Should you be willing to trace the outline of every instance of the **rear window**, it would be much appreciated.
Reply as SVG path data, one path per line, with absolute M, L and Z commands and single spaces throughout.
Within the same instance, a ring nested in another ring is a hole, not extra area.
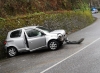
M 22 30 L 15 30 L 17 31 L 13 31 L 10 36 L 12 38 L 16 38 L 21 36 L 21 34 Z

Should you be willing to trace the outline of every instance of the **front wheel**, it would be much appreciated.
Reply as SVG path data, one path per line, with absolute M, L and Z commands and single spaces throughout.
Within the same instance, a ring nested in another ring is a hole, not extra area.
M 49 42 L 48 47 L 50 50 L 55 50 L 59 48 L 59 43 L 55 40 L 53 40 Z
M 63 44 L 63 42 L 60 42 L 59 44 L 60 48 Z
M 9 57 L 11 57 L 16 56 L 18 52 L 17 52 L 16 48 L 12 47 L 8 48 L 8 49 L 7 53 Z

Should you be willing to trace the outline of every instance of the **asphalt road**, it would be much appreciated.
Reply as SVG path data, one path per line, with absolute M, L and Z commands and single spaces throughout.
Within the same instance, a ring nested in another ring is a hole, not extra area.
M 100 40 L 100 13 L 92 15 L 98 18 L 93 24 L 81 30 L 71 34 L 67 37 L 69 37 L 69 40 L 77 40 L 81 38 L 85 38 L 85 40 L 80 44 L 70 44 L 66 45 L 66 44 L 58 50 L 54 51 L 50 51 L 46 49 L 35 51 L 31 53 L 24 53 L 12 58 L 10 58 L 0 61 L 0 73 L 100 73 L 100 44 L 99 46 Z

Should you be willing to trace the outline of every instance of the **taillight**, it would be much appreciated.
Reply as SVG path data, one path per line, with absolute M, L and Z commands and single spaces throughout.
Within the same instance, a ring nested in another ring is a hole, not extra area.
M 6 45 L 7 41 L 4 41 L 4 45 Z

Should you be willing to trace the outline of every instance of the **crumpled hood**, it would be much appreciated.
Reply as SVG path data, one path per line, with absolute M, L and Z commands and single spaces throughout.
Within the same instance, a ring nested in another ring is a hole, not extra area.
M 55 30 L 49 33 L 56 34 L 60 34 L 58 33 L 65 34 L 65 32 L 62 28 L 62 30 Z

